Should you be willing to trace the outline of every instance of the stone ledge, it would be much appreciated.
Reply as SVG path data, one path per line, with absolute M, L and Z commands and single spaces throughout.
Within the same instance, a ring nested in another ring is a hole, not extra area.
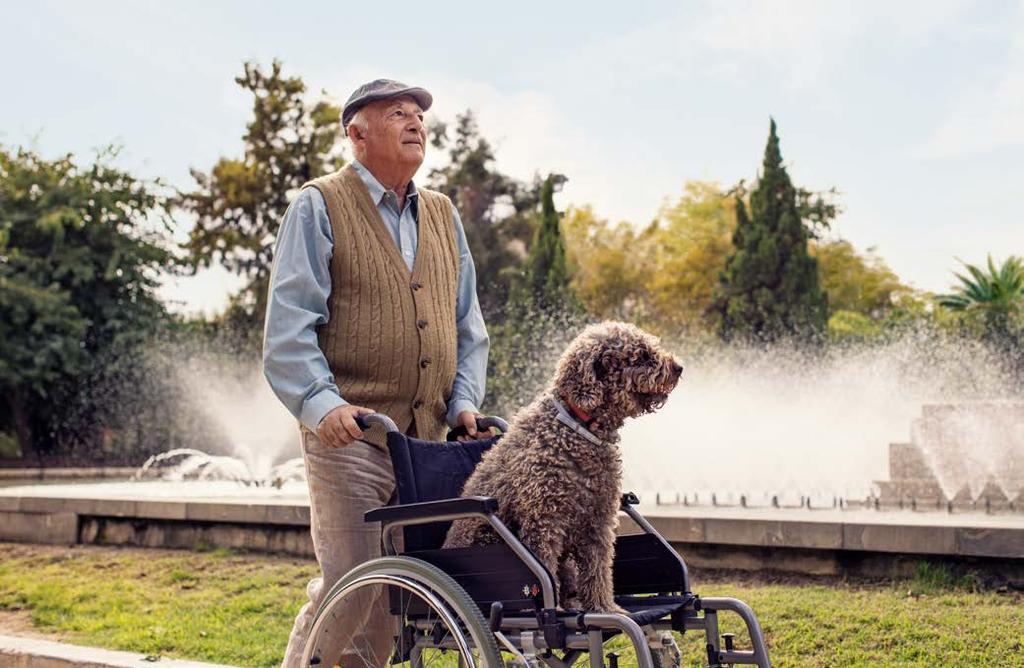
M 0 493 L 0 540 L 49 543 L 102 542 L 151 546 L 183 547 L 198 544 L 300 554 L 308 553 L 309 509 L 306 501 L 295 499 L 268 500 L 252 497 L 227 500 L 216 498 L 182 498 L 150 499 L 139 497 L 92 499 L 82 496 L 62 496 L 42 490 L 36 494 Z M 656 506 L 641 506 L 648 519 L 670 542 L 677 543 L 813 550 L 830 550 L 914 555 L 959 556 L 1024 560 L 1024 517 L 1013 515 L 952 514 L 941 512 L 893 512 L 838 510 L 790 510 Z
M 11 467 L 9 468 L 0 468 L 0 480 L 23 480 L 27 481 L 48 480 L 69 480 L 123 478 L 128 479 L 139 469 L 135 467 L 63 467 L 29 468 Z
M 49 514 L 72 513 L 84 516 L 241 523 L 248 524 L 274 524 L 309 527 L 309 508 L 307 503 L 233 501 L 229 500 L 163 499 L 128 498 L 96 498 L 65 496 L 27 495 L 20 496 L 0 493 L 0 512 L 15 513 Z
M 74 545 L 78 538 L 78 515 L 69 512 L 49 513 L 0 512 L 0 540 L 15 542 Z
M 16 668 L 141 668 L 154 664 L 142 654 L 93 648 L 42 640 L 0 635 L 0 665 Z M 161 658 L 155 664 L 167 668 L 232 668 L 219 664 L 214 664 L 176 659 Z
M 645 507 L 646 518 L 672 543 L 859 552 L 869 552 L 929 556 L 958 556 L 1024 560 L 1024 520 L 1016 518 L 951 516 L 944 514 L 895 513 L 891 514 L 814 511 L 794 511 L 784 518 L 771 511 L 752 511 L 700 509 L 666 509 L 662 507 Z M 625 522 L 619 532 L 635 532 L 636 526 Z

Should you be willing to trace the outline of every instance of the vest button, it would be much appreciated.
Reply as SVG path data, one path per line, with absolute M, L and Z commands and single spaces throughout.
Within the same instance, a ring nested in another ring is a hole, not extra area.
M 418 329 L 425 329 L 428 323 L 429 322 L 425 319 L 421 319 L 416 322 Z
M 412 290 L 417 291 L 422 288 L 422 284 L 418 282 L 413 282 L 411 285 Z
M 418 409 L 422 407 L 423 405 L 423 401 L 419 399 L 418 399 L 414 401 L 413 405 L 413 409 Z
M 419 367 L 424 368 L 424 369 L 428 367 L 431 362 L 430 358 L 428 357 L 421 359 Z

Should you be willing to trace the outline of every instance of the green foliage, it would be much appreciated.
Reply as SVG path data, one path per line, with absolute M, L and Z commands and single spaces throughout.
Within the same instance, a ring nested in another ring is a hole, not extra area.
M 828 333 L 831 340 L 838 342 L 866 342 L 882 336 L 883 330 L 880 324 L 863 314 L 858 312 L 845 310 L 837 310 L 828 320 Z
M 734 253 L 727 259 L 714 309 L 720 317 L 719 335 L 725 340 L 738 338 L 765 342 L 794 337 L 801 340 L 815 340 L 825 331 L 827 316 L 827 296 L 819 287 L 817 262 L 808 253 L 808 234 L 798 204 L 797 189 L 793 186 L 783 165 L 775 123 L 772 119 L 760 178 L 750 197 L 750 216 L 741 199 L 737 198 L 736 209 L 737 224 L 733 237 Z
M 567 253 L 573 274 L 573 288 L 595 318 L 630 320 L 661 336 L 700 335 L 714 327 L 709 312 L 717 283 L 731 249 L 731 238 L 735 225 L 735 209 L 730 198 L 716 183 L 693 181 L 685 183 L 684 192 L 676 201 L 664 204 L 653 223 L 641 230 L 625 222 L 614 226 L 596 217 L 587 207 L 569 210 L 564 223 Z
M 828 295 L 828 304 L 832 314 L 842 311 L 854 312 L 876 320 L 882 320 L 898 307 L 903 298 L 914 294 L 913 290 L 901 282 L 899 278 L 872 247 L 865 252 L 858 252 L 849 241 L 836 240 L 829 242 L 820 242 L 810 245 L 811 254 L 817 259 L 822 288 Z
M 650 247 L 649 236 L 625 221 L 613 226 L 605 220 L 598 218 L 589 205 L 568 210 L 563 219 L 567 262 L 572 274 L 572 287 L 588 312 L 598 319 L 628 320 L 640 323 L 645 321 L 647 310 L 647 284 L 650 278 L 649 263 L 637 262 L 637 257 L 649 257 L 647 252 Z
M 566 260 L 565 245 L 560 228 L 561 215 L 555 210 L 553 199 L 556 185 L 565 181 L 564 177 L 549 175 L 544 181 L 541 190 L 541 212 L 533 243 L 526 261 L 523 274 L 524 288 L 537 309 L 544 312 L 577 311 L 581 307 L 572 290 L 571 279 Z
M 498 413 L 509 415 L 531 400 L 549 378 L 558 355 L 569 339 L 585 322 L 585 311 L 573 292 L 560 225 L 560 215 L 555 209 L 553 199 L 555 189 L 565 178 L 557 175 L 548 175 L 541 189 L 540 217 L 532 246 L 522 271 L 513 282 L 503 320 L 492 328 L 492 347 L 489 378 L 490 387 L 489 400 Z
M 476 264 L 478 291 L 482 311 L 487 323 L 502 322 L 513 278 L 518 271 L 530 242 L 534 226 L 532 222 L 540 196 L 539 185 L 529 186 L 497 171 L 493 166 L 494 156 L 490 143 L 481 136 L 472 112 L 468 110 L 456 117 L 453 136 L 449 138 L 449 126 L 441 122 L 434 123 L 429 130 L 433 147 L 448 152 L 448 164 L 430 171 L 427 182 L 430 187 L 448 195 L 456 206 L 464 225 L 470 250 Z
M 0 459 L 16 459 L 22 457 L 22 452 L 16 435 L 5 431 L 0 431 Z
M 13 153 L 0 150 L 0 357 L 0 386 L 6 414 L 0 427 L 13 426 L 24 453 L 95 441 L 106 417 L 103 405 L 85 389 L 112 370 L 106 364 L 117 358 L 123 366 L 131 363 L 131 354 L 159 327 L 166 313 L 154 295 L 157 270 L 168 267 L 173 260 L 162 242 L 160 231 L 166 231 L 162 201 L 152 186 L 110 166 L 114 151 L 102 152 L 94 164 L 79 168 L 69 156 L 50 161 L 24 149 Z
M 239 159 L 222 157 L 207 174 L 194 168 L 191 172 L 198 188 L 177 198 L 177 206 L 195 217 L 196 224 L 186 245 L 191 265 L 196 269 L 218 262 L 230 271 L 246 277 L 250 283 L 232 302 L 228 315 L 242 329 L 261 331 L 277 232 L 290 200 L 304 182 L 342 167 L 339 138 L 341 109 L 324 100 L 308 101 L 306 86 L 300 77 L 283 77 L 281 62 L 274 60 L 268 73 L 255 63 L 247 62 L 235 82 L 253 96 L 253 116 L 243 136 L 243 157 Z
M 960 284 L 954 287 L 952 293 L 937 297 L 938 305 L 964 314 L 970 323 L 979 324 L 983 329 L 983 338 L 1003 350 L 1019 356 L 1024 330 L 1024 259 L 1010 255 L 998 268 L 989 255 L 986 269 L 963 262 L 969 276 L 955 274 Z

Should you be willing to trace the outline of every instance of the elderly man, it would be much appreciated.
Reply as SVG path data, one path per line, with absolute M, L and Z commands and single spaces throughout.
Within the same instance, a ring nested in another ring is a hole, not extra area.
M 379 426 L 362 433 L 354 416 L 374 411 L 388 414 L 405 433 L 426 439 L 442 439 L 447 426 L 465 425 L 472 436 L 483 396 L 489 342 L 476 295 L 475 270 L 458 213 L 446 195 L 415 186 L 412 179 L 424 159 L 426 140 L 423 115 L 433 101 L 428 91 L 389 80 L 376 80 L 357 89 L 345 104 L 342 120 L 356 159 L 346 168 L 306 184 L 289 207 L 279 231 L 268 301 L 264 348 L 265 374 L 274 391 L 300 423 L 310 495 L 312 539 L 322 575 L 308 584 L 308 600 L 295 621 L 282 666 L 297 667 L 315 612 L 324 594 L 351 568 L 381 554 L 378 527 L 364 524 L 363 513 L 392 501 L 395 485 L 391 465 Z M 381 665 L 386 664 L 392 640 L 383 599 L 345 614 L 333 634 L 342 648 L 355 645 L 372 648 Z

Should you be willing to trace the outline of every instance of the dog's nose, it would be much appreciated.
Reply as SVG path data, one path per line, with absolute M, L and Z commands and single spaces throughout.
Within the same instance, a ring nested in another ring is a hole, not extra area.
M 680 376 L 683 370 L 683 367 L 677 363 L 673 362 L 672 365 L 672 369 L 673 373 L 676 377 Z

